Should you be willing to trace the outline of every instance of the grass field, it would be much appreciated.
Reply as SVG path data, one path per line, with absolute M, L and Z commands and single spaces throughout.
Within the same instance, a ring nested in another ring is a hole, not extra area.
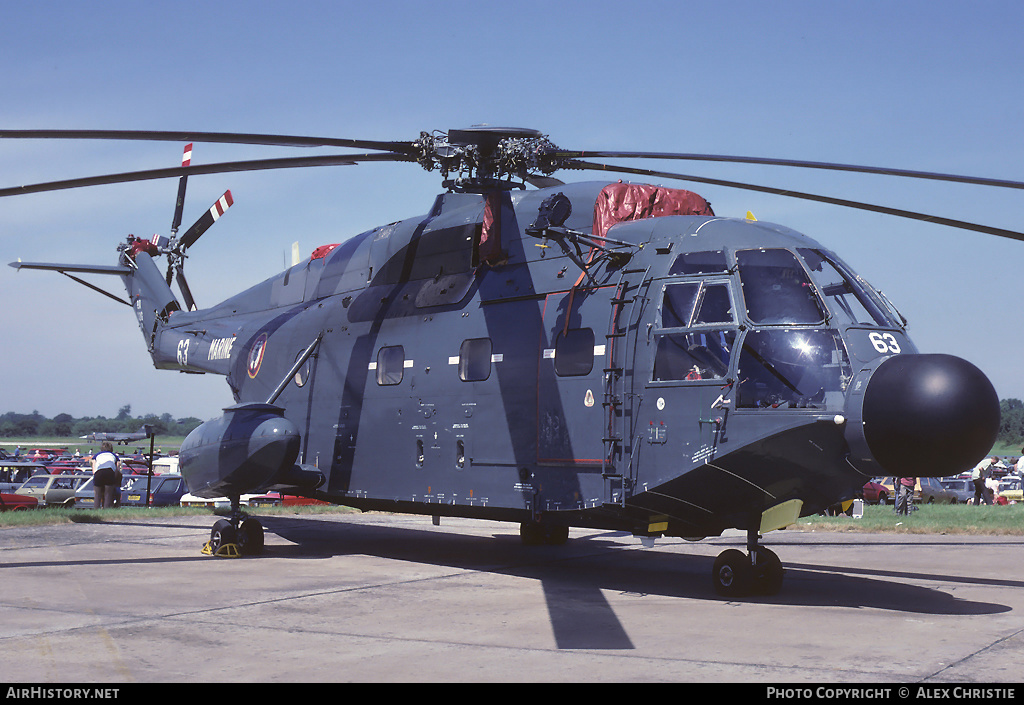
M 1024 504 L 1002 506 L 940 505 L 922 505 L 908 517 L 895 515 L 892 506 L 866 506 L 862 518 L 813 516 L 801 518 L 788 528 L 794 530 L 832 531 L 845 532 L 989 535 L 1024 535 Z M 120 522 L 165 517 L 214 514 L 212 509 L 171 507 L 161 508 L 126 507 L 112 510 L 96 510 L 49 508 L 26 511 L 0 513 L 0 527 L 85 523 Z M 336 513 L 344 513 L 358 511 L 349 508 L 325 505 L 286 507 L 263 507 L 249 511 L 255 515 L 282 515 Z
M 980 535 L 1024 535 L 1024 504 L 1005 505 L 921 505 L 908 516 L 897 516 L 891 506 L 866 505 L 863 517 L 856 519 L 845 516 L 832 517 L 818 516 L 800 518 L 791 528 L 835 531 Z

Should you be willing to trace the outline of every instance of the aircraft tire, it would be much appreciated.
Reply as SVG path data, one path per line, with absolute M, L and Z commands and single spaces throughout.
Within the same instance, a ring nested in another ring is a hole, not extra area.
M 757 594 L 769 596 L 777 594 L 781 588 L 783 580 L 784 572 L 781 562 L 775 553 L 768 549 L 760 546 L 755 549 L 755 560 L 752 567 L 753 575 L 753 586 Z
M 544 542 L 549 545 L 563 545 L 567 542 L 569 534 L 569 526 L 552 525 L 544 527 Z
M 263 553 L 265 545 L 264 529 L 258 520 L 249 518 L 243 521 L 239 527 L 237 535 L 237 541 L 239 548 L 239 552 L 243 555 L 258 555 Z
M 546 540 L 546 533 L 543 526 L 539 523 L 533 522 L 525 522 L 520 524 L 520 535 L 522 544 L 528 546 L 534 546 L 543 545 Z
M 231 522 L 225 519 L 219 519 L 212 527 L 209 546 L 212 553 L 216 555 L 221 547 L 227 544 L 237 543 L 237 533 Z
M 751 568 L 749 558 L 742 552 L 735 549 L 727 549 L 718 556 L 714 563 L 712 575 L 715 592 L 719 595 L 726 597 L 736 597 L 747 593 L 751 580 Z

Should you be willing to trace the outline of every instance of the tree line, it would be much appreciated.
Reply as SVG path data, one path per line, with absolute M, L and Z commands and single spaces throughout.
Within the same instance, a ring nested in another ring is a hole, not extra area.
M 1001 419 L 998 440 L 1015 446 L 1024 446 L 1024 402 L 1015 398 L 1000 400 Z
M 0 415 L 0 438 L 38 437 L 75 439 L 95 432 L 108 432 L 123 433 L 136 431 L 144 424 L 153 425 L 156 436 L 184 436 L 203 422 L 199 418 L 191 417 L 175 419 L 168 412 L 161 415 L 152 414 L 135 417 L 131 416 L 131 405 L 124 405 L 115 418 L 108 418 L 101 416 L 76 418 L 64 412 L 49 418 L 34 410 L 31 414 L 8 412 Z

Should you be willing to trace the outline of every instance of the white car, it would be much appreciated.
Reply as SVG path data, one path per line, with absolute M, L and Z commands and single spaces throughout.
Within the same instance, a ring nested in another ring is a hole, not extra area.
M 226 497 L 205 498 L 196 496 L 190 493 L 187 493 L 181 497 L 180 505 L 184 507 L 212 507 L 216 509 L 231 509 L 231 500 Z M 265 501 L 266 497 L 262 494 L 245 494 L 240 497 L 240 505 L 245 506 L 265 506 L 275 504 L 275 502 L 269 501 Z

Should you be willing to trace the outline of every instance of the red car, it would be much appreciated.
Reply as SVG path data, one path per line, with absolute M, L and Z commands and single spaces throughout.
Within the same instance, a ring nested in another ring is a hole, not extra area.
M 328 505 L 328 502 L 315 499 L 291 495 L 283 495 L 278 492 L 268 492 L 263 495 L 252 497 L 249 502 L 250 506 L 281 506 Z
M 865 502 L 875 504 L 888 504 L 890 499 L 890 492 L 888 488 L 872 480 L 867 482 L 863 487 L 863 498 Z
M 38 506 L 38 498 L 31 496 L 7 493 L 0 493 L 0 511 L 15 511 L 33 509 Z

